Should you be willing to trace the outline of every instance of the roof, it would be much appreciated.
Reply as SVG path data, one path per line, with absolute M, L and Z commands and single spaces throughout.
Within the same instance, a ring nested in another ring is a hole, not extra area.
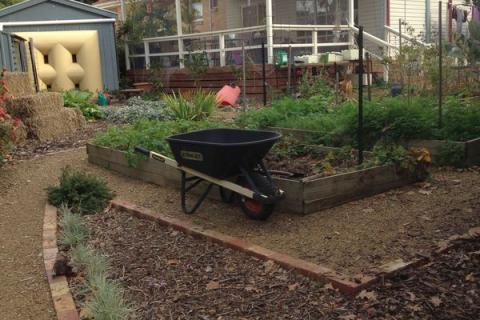
M 102 9 L 76 1 L 72 0 L 28 0 L 0 9 L 0 18 L 6 16 L 16 13 L 40 4 L 49 2 L 54 3 L 73 8 L 79 10 L 87 12 L 108 18 L 116 18 L 116 13 L 108 10 Z

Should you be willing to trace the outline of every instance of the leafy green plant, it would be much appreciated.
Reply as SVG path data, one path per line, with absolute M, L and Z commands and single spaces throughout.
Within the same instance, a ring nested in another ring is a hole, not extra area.
M 170 95 L 163 95 L 163 100 L 173 113 L 177 119 L 186 120 L 201 120 L 210 116 L 217 106 L 216 95 L 210 92 L 205 92 L 201 90 L 197 90 L 186 94 L 179 93 L 178 95 L 174 93 Z
M 106 208 L 110 200 L 114 197 L 114 193 L 110 190 L 105 182 L 97 177 L 75 170 L 70 167 L 63 168 L 63 171 L 60 180 L 60 186 L 52 186 L 47 188 L 49 203 L 55 206 L 60 206 L 61 204 L 65 204 L 81 214 L 93 214 Z
M 405 172 L 416 177 L 417 180 L 424 180 L 428 175 L 428 168 L 431 163 L 430 153 L 425 148 L 413 148 L 407 149 L 403 146 L 392 144 L 376 144 L 373 149 L 373 154 L 376 164 L 382 165 L 387 164 L 392 164 L 396 166 L 400 172 Z
M 207 72 L 209 65 L 207 52 L 193 52 L 187 54 L 183 60 L 185 68 L 189 71 L 193 78 L 195 87 L 199 87 L 198 82 L 201 75 Z
M 64 205 L 60 205 L 59 211 L 61 215 L 60 224 L 62 230 L 59 236 L 59 244 L 64 247 L 68 248 L 72 248 L 77 246 L 83 243 L 87 240 L 89 234 L 88 230 L 82 220 L 81 216 L 72 212 L 71 209 Z
M 161 100 L 149 101 L 151 100 L 145 100 L 140 97 L 132 97 L 127 101 L 127 105 L 124 107 L 115 107 L 107 108 L 104 112 L 106 119 L 114 123 L 119 124 L 131 123 L 131 122 L 142 119 L 155 120 L 172 120 L 175 116 L 171 109 Z
M 436 159 L 437 164 L 441 166 L 446 166 L 463 167 L 465 164 L 465 150 L 463 145 L 449 141 L 447 143 L 439 146 L 437 150 L 438 153 Z
M 79 108 L 86 119 L 98 119 L 102 118 L 102 113 L 98 106 L 91 102 L 92 97 L 92 93 L 88 91 L 75 89 L 63 92 L 64 106 L 70 108 Z
M 302 98 L 306 98 L 307 99 L 316 96 L 321 96 L 328 99 L 333 100 L 335 93 L 329 85 L 323 76 L 321 75 L 314 76 L 307 72 L 302 77 L 299 84 L 298 88 Z

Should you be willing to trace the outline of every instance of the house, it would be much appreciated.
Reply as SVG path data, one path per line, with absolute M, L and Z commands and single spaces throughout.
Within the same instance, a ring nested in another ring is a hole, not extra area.
M 164 67 L 183 67 L 182 61 L 188 52 L 201 51 L 207 52 L 211 66 L 223 66 L 234 63 L 242 44 L 256 63 L 262 58 L 259 52 L 263 41 L 266 48 L 268 64 L 272 64 L 278 51 L 292 51 L 292 55 L 312 54 L 328 51 L 336 51 L 355 46 L 355 35 L 358 31 L 357 26 L 364 26 L 366 49 L 377 56 L 390 55 L 396 51 L 400 40 L 398 34 L 400 27 L 404 39 L 415 37 L 424 42 L 431 42 L 438 29 L 438 2 L 430 0 L 221 0 L 162 0 L 162 8 L 168 8 L 168 16 L 172 17 L 171 28 L 160 28 L 157 34 L 148 34 L 142 43 L 132 43 L 127 49 L 129 68 L 148 68 L 153 65 L 160 65 Z M 123 12 L 121 16 L 125 18 L 132 3 L 143 3 L 146 8 L 155 0 L 147 0 L 143 2 L 132 0 L 100 0 L 95 5 L 101 8 Z M 447 0 L 443 3 L 442 18 L 444 36 L 451 36 L 452 24 L 451 13 L 454 6 L 462 4 L 464 0 Z
M 0 30 L 6 33 L 20 37 L 28 41 L 29 45 L 24 47 L 28 53 L 32 53 L 33 59 L 27 59 L 29 69 L 34 76 L 36 85 L 42 90 L 60 91 L 76 88 L 89 90 L 95 92 L 106 90 L 118 90 L 119 82 L 115 43 L 115 28 L 116 14 L 111 12 L 71 0 L 28 0 L 0 10 Z

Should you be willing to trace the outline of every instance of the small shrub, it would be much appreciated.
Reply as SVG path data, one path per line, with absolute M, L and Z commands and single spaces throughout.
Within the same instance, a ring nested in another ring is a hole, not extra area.
M 91 102 L 92 97 L 92 93 L 88 91 L 75 89 L 63 92 L 64 107 L 73 108 L 79 108 L 86 119 L 98 119 L 102 118 L 102 113 L 97 105 Z
M 87 239 L 89 234 L 88 230 L 82 220 L 81 216 L 72 212 L 67 206 L 63 205 L 60 208 L 61 217 L 60 224 L 62 231 L 59 237 L 59 244 L 64 247 L 69 248 L 73 248 L 79 245 L 84 243 Z
M 81 244 L 72 249 L 72 260 L 74 265 L 85 272 L 90 285 L 94 285 L 96 280 L 100 279 L 106 276 L 108 272 L 110 267 L 109 267 L 107 259 L 103 256 L 96 253 L 85 245 Z
M 152 120 L 171 120 L 175 117 L 173 113 L 162 100 L 146 100 L 139 97 L 132 97 L 127 101 L 127 105 L 125 107 L 117 108 L 107 108 L 104 112 L 105 118 L 114 123 L 119 124 L 131 123 L 137 120 L 143 119 Z
M 450 141 L 446 142 L 448 143 L 442 145 L 438 147 L 438 154 L 436 158 L 437 165 L 444 166 L 449 166 L 460 167 L 464 166 L 465 156 L 465 151 L 464 147 L 460 144 L 455 143 Z
M 47 190 L 49 203 L 57 207 L 63 204 L 65 204 L 82 214 L 92 214 L 104 209 L 108 204 L 110 200 L 114 197 L 114 193 L 110 190 L 105 182 L 94 176 L 78 171 L 76 171 L 69 167 L 66 167 L 63 171 L 60 180 L 60 185 L 57 187 L 49 187 Z
M 217 106 L 217 103 L 215 94 L 209 92 L 205 92 L 201 90 L 197 90 L 185 94 L 179 93 L 178 95 L 174 93 L 170 95 L 163 95 L 163 99 L 167 105 L 174 114 L 176 119 L 195 121 L 206 119 L 211 115 Z
M 334 92 L 325 79 L 321 76 L 313 76 L 308 73 L 305 73 L 300 80 L 299 89 L 302 98 L 310 98 L 314 96 L 328 97 L 331 101 L 334 97 Z

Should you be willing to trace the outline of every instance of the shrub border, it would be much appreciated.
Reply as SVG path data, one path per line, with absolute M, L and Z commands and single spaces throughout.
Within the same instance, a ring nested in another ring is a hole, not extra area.
M 42 241 L 43 257 L 46 274 L 54 307 L 58 320 L 79 320 L 80 318 L 78 313 L 71 293 L 68 284 L 66 276 L 55 276 L 53 273 L 53 269 L 58 251 L 57 242 L 57 208 L 46 203 L 45 210 L 43 228 L 43 237 Z
M 389 263 L 368 270 L 373 275 L 359 274 L 352 277 L 338 272 L 332 269 L 278 252 L 266 248 L 261 246 L 249 243 L 242 239 L 234 237 L 209 229 L 196 225 L 189 221 L 170 217 L 143 207 L 121 200 L 117 199 L 111 201 L 111 207 L 125 211 L 139 218 L 158 222 L 163 225 L 196 237 L 205 239 L 245 253 L 264 260 L 272 260 L 283 267 L 296 270 L 297 272 L 313 279 L 330 283 L 334 288 L 347 295 L 353 296 L 366 289 L 378 283 L 382 283 L 384 279 L 392 277 L 402 270 L 418 267 L 433 261 L 435 257 L 450 250 L 459 244 L 455 240 L 469 239 L 480 237 L 480 226 L 472 228 L 465 234 L 452 236 L 447 240 L 441 241 L 437 243 L 437 249 L 433 251 L 430 255 L 426 256 L 406 262 L 400 259 L 395 260 Z

